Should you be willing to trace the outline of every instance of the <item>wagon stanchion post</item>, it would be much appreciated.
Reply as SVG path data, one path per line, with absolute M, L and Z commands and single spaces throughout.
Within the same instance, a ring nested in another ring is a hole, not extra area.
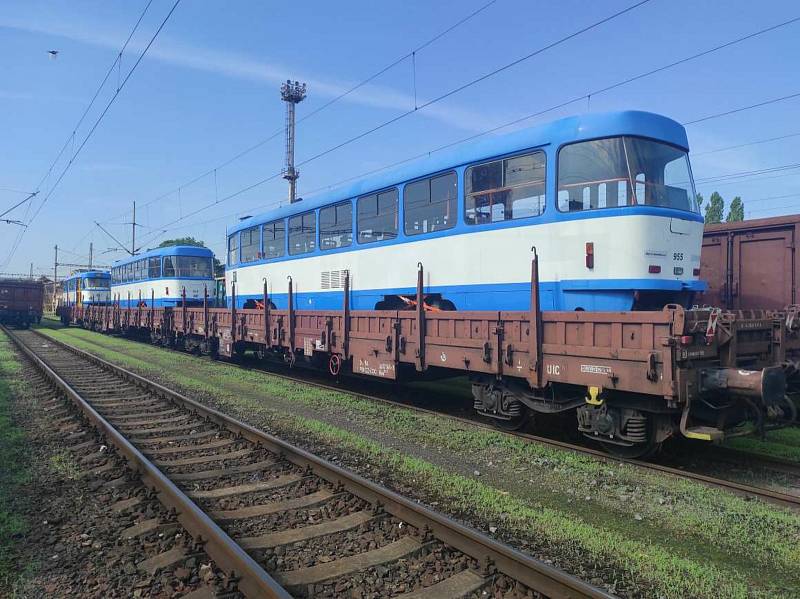
M 207 342 L 209 335 L 208 325 L 209 315 L 209 309 L 208 302 L 209 296 L 208 292 L 207 283 L 204 287 L 204 292 L 203 315 L 203 325 L 204 337 Z
M 233 346 L 236 341 L 236 327 L 235 323 L 236 319 L 236 282 L 234 278 L 231 284 L 231 296 L 230 323 L 231 345 L 231 350 L 233 350 Z
M 136 324 L 137 328 L 141 326 L 142 298 L 142 292 L 140 288 L 138 292 L 137 313 L 137 320 Z
M 263 279 L 263 305 L 264 327 L 264 331 L 265 347 L 269 347 L 271 345 L 270 332 L 270 311 L 267 278 L 265 276 Z
M 155 300 L 154 295 L 155 291 L 154 288 L 151 288 L 151 293 L 150 316 L 150 323 L 151 335 L 155 330 L 155 321 L 154 316 Z
M 187 324 L 186 301 L 186 290 L 185 285 L 182 289 L 181 295 L 182 301 L 181 300 L 182 314 L 182 326 L 184 337 L 187 333 Z
M 531 291 L 529 321 L 530 334 L 529 335 L 529 383 L 532 388 L 541 388 L 542 384 L 542 320 L 539 287 L 538 255 L 535 246 L 532 247 L 533 255 L 531 266 Z
M 130 324 L 130 308 L 131 294 L 129 290 L 127 293 L 127 303 L 126 307 L 125 322 L 127 328 Z
M 345 360 L 349 359 L 350 316 L 350 303 L 349 299 L 350 293 L 350 283 L 349 270 L 345 270 L 344 288 L 343 311 L 343 357 Z
M 290 359 L 293 364 L 295 342 L 295 312 L 294 307 L 293 284 L 292 277 L 288 276 L 288 309 L 289 343 Z
M 416 357 L 416 370 L 422 372 L 425 368 L 425 349 L 424 345 L 425 333 L 425 323 L 424 300 L 423 290 L 424 288 L 424 272 L 422 263 L 420 261 L 418 265 L 416 297 L 416 340 L 417 344 Z

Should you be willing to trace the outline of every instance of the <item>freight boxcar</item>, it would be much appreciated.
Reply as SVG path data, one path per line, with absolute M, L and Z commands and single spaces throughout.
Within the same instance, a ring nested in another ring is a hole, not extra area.
M 708 284 L 707 290 L 698 296 L 697 303 L 727 309 L 780 309 L 798 302 L 796 286 L 800 276 L 800 263 L 795 256 L 795 245 L 800 239 L 800 215 L 785 216 L 705 226 L 701 256 L 701 276 Z
M 0 279 L 0 323 L 27 327 L 31 324 L 40 322 L 43 311 L 43 305 L 44 291 L 42 282 L 28 279 Z

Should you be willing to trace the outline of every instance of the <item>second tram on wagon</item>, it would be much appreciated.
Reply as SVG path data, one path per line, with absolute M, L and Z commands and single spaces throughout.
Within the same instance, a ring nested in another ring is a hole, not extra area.
M 185 246 L 171 246 L 155 249 L 115 262 L 111 270 L 111 289 L 112 293 L 121 306 L 135 306 L 139 302 L 149 306 L 179 306 L 185 297 L 186 305 L 202 305 L 206 293 L 213 297 L 215 287 L 213 261 L 213 252 L 205 247 Z

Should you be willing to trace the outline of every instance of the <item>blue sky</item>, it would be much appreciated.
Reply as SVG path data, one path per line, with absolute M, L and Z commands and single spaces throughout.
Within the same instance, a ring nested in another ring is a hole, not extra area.
M 138 236 L 154 247 L 161 239 L 192 234 L 222 254 L 225 226 L 285 198 L 286 183 L 278 177 L 192 217 L 188 213 L 279 172 L 283 161 L 283 135 L 190 185 L 180 186 L 282 129 L 285 116 L 278 85 L 288 77 L 308 82 L 308 98 L 297 107 L 300 118 L 486 4 L 489 0 L 383 3 L 361 1 L 285 3 L 241 0 L 234 2 L 183 0 L 146 56 L 8 261 L 19 228 L 0 222 L 0 271 L 52 273 L 53 245 L 62 247 L 61 261 L 82 261 L 93 241 L 98 261 L 107 263 L 123 254 L 104 251 L 114 245 L 92 222 L 98 220 L 120 239 L 128 241 L 131 202 L 140 204 Z M 641 7 L 302 167 L 298 190 L 301 195 L 474 134 L 800 15 L 796 1 L 652 0 Z M 26 196 L 16 192 L 34 190 L 67 139 L 147 1 L 61 1 L 5 0 L 0 8 L 0 206 L 9 207 Z M 799 92 L 800 23 L 795 23 L 688 63 L 524 122 L 529 125 L 589 110 L 641 109 L 662 113 L 682 122 Z M 628 6 L 635 1 L 499 0 L 416 55 L 416 91 L 418 104 Z M 695 179 L 800 163 L 800 136 L 723 151 L 712 150 L 800 132 L 799 98 L 688 126 Z M 298 125 L 297 160 L 303 161 L 414 106 L 412 61 L 405 60 L 367 85 Z M 797 212 L 800 207 L 800 168 L 697 186 L 707 196 L 717 188 L 727 200 L 741 194 L 750 218 Z M 173 0 L 154 0 L 121 61 L 123 77 L 173 4 Z M 118 80 L 115 72 L 75 137 L 77 147 L 113 93 Z M 67 162 L 62 158 L 34 201 L 11 212 L 5 218 L 29 219 Z M 57 60 L 47 58 L 50 49 L 60 50 Z

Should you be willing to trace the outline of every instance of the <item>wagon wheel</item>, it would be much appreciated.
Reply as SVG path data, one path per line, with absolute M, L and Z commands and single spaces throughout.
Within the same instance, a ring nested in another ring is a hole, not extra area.
M 654 456 L 659 453 L 663 444 L 663 440 L 658 442 L 656 433 L 657 427 L 653 416 L 649 415 L 647 419 L 647 441 L 629 446 L 620 445 L 596 439 L 602 448 L 613 456 L 625 459 L 647 459 Z
M 505 431 L 517 431 L 523 429 L 531 419 L 531 411 L 525 406 L 523 406 L 520 414 L 508 420 L 504 420 L 496 418 L 492 418 L 492 423 L 499 429 Z
M 642 460 L 650 458 L 658 454 L 662 447 L 662 442 L 657 442 L 652 438 L 646 442 L 630 446 L 626 446 L 600 441 L 598 441 L 604 450 L 615 457 L 626 459 L 638 459 Z

